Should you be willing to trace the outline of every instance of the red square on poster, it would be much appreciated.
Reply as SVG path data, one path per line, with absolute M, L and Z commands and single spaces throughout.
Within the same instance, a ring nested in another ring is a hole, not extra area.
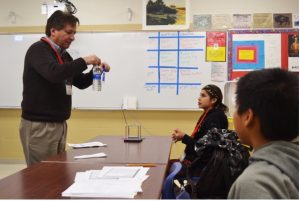
M 231 79 L 234 80 L 239 79 L 239 78 L 244 76 L 245 75 L 251 71 L 233 71 L 231 75 Z

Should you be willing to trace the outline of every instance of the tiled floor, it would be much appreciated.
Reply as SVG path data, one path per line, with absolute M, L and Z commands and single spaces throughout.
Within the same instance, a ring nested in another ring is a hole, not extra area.
M 0 162 L 0 179 L 1 179 L 12 174 L 21 170 L 27 167 L 26 164 L 1 164 Z

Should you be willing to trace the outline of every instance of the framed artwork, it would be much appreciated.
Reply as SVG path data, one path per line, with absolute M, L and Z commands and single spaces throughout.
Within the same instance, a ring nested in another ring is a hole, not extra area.
M 299 14 L 293 14 L 293 18 L 292 16 L 293 20 L 293 27 L 295 28 L 299 28 Z
M 293 13 L 274 13 L 273 16 L 273 24 L 274 28 L 291 28 L 293 27 L 292 14 Z
M 254 13 L 253 16 L 253 28 L 273 28 L 273 17 L 272 13 Z
M 189 0 L 143 0 L 143 30 L 181 30 L 189 28 L 189 15 L 190 17 L 189 8 Z
M 210 14 L 206 14 L 208 15 L 193 15 L 193 30 L 210 30 L 212 26 L 212 15 Z
M 287 50 L 288 48 L 288 69 L 291 71 L 295 72 L 299 72 L 299 33 L 290 33 L 288 34 L 287 35 L 286 44 L 288 45 Z
M 252 14 L 233 14 L 233 16 L 232 25 L 234 29 L 250 29 L 252 26 Z

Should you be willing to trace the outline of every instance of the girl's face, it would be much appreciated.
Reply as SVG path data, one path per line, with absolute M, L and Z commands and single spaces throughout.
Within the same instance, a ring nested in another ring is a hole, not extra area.
M 198 99 L 198 104 L 199 108 L 201 108 L 205 110 L 207 110 L 211 108 L 213 108 L 214 105 L 216 101 L 216 98 L 211 98 L 208 93 L 204 90 L 201 90 L 200 95 Z

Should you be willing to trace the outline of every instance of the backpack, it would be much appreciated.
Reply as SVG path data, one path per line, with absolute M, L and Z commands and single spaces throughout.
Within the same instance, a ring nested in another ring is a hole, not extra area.
M 240 143 L 237 135 L 234 131 L 225 129 L 219 129 L 213 128 L 207 132 L 207 134 L 198 140 L 195 145 L 195 150 L 197 154 L 196 158 L 187 168 L 187 177 L 188 185 L 185 187 L 186 191 L 190 193 L 191 198 L 200 199 L 226 199 L 231 186 L 236 179 L 248 165 L 249 153 L 249 148 Z

